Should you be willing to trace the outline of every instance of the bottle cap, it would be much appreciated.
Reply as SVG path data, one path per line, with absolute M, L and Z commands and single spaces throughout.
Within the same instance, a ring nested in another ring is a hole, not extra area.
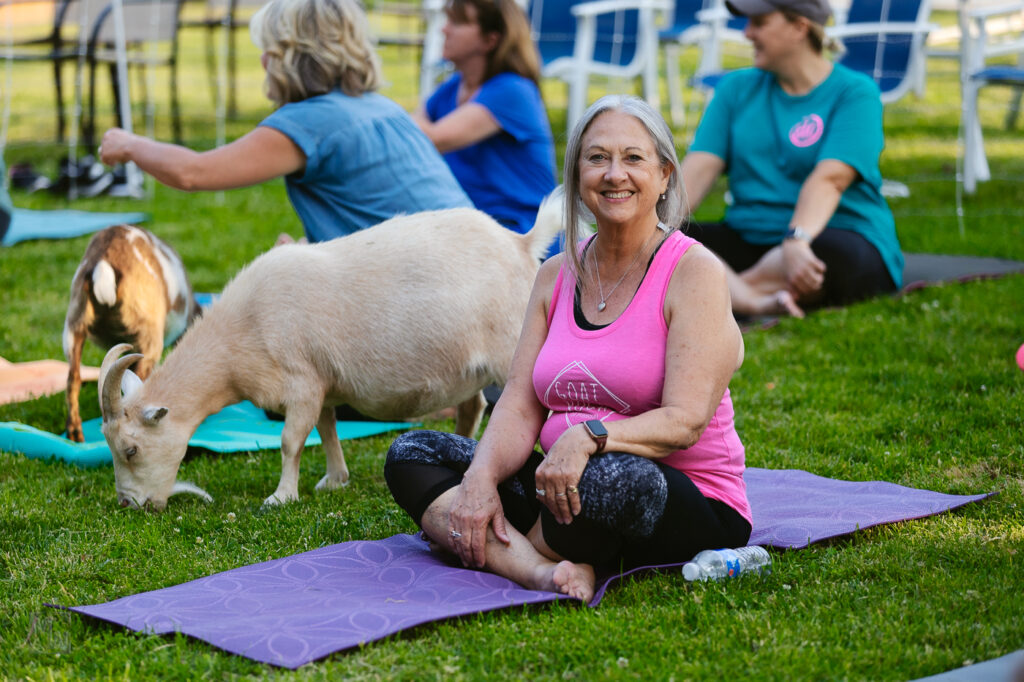
M 684 564 L 682 571 L 684 578 L 689 581 L 693 581 L 699 579 L 702 574 L 701 568 L 695 563 L 689 562 Z

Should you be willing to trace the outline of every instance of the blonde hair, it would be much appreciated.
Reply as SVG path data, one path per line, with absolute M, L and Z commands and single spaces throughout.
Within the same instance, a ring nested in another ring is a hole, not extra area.
M 250 19 L 250 33 L 254 44 L 263 51 L 266 71 L 265 90 L 267 97 L 279 106 L 289 102 L 296 102 L 340 88 L 346 95 L 355 96 L 376 90 L 381 83 L 381 66 L 369 30 L 366 16 L 356 0 L 271 0 Z
M 572 130 L 566 146 L 563 183 L 565 188 L 565 229 L 566 257 L 578 282 L 584 283 L 585 266 L 581 259 L 577 244 L 581 236 L 581 222 L 589 221 L 593 216 L 583 203 L 580 188 L 580 159 L 583 137 L 594 120 L 606 111 L 617 111 L 634 117 L 645 127 L 654 146 L 662 167 L 670 166 L 672 170 L 664 196 L 656 205 L 656 212 L 660 222 L 672 229 L 680 227 L 687 217 L 685 192 L 679 172 L 680 166 L 672 132 L 662 116 L 644 100 L 636 96 L 616 95 L 607 95 L 594 102 L 584 113 Z
M 780 11 L 789 22 L 794 23 L 800 19 L 805 19 L 807 23 L 808 31 L 807 35 L 808 41 L 813 51 L 820 55 L 827 51 L 829 53 L 834 55 L 843 53 L 844 49 L 841 43 L 835 39 L 827 36 L 824 26 L 815 22 L 803 15 L 787 9 L 780 9 Z

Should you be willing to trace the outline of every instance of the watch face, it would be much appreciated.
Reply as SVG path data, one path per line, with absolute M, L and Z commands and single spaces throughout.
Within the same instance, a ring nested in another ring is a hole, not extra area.
M 588 420 L 584 424 L 594 437 L 607 437 L 607 431 L 603 423 L 598 420 Z

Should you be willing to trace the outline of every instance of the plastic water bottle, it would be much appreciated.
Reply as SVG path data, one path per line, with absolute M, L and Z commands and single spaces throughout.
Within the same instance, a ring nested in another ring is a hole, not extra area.
M 733 578 L 752 573 L 769 573 L 771 565 L 771 557 L 763 547 L 755 545 L 732 549 L 703 550 L 682 567 L 682 573 L 688 581 L 729 578 Z

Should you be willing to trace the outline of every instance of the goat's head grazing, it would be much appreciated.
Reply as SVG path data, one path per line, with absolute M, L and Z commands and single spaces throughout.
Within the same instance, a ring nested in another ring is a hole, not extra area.
M 103 417 L 102 430 L 112 453 L 117 497 L 121 506 L 144 507 L 159 511 L 164 509 L 170 496 L 179 492 L 190 492 L 211 501 L 207 493 L 194 485 L 176 480 L 178 469 L 185 454 L 191 433 L 171 418 L 167 407 L 146 404 L 142 381 L 128 367 L 142 357 L 139 353 L 120 357 L 132 347 L 127 344 L 119 344 L 108 351 L 102 363 L 99 381 L 100 404 Z

